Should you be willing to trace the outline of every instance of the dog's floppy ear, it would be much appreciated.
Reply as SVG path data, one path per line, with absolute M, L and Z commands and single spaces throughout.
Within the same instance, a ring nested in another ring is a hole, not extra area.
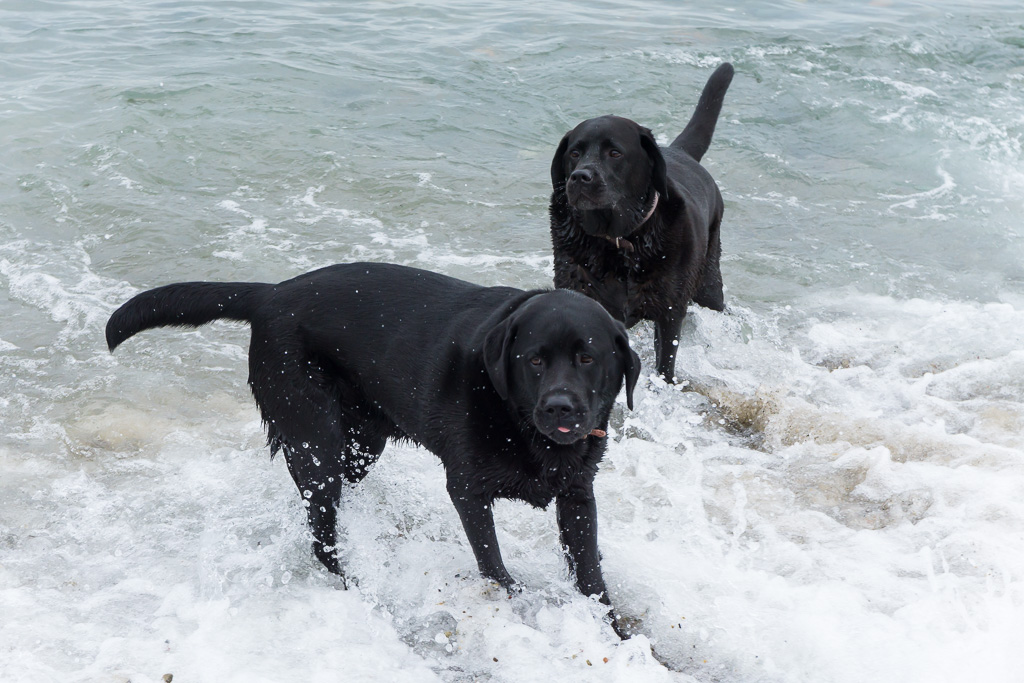
M 553 188 L 557 191 L 560 187 L 564 189 L 566 178 L 564 170 L 564 155 L 567 149 L 569 137 L 569 133 L 565 133 L 554 155 L 551 166 L 551 177 Z
M 646 128 L 641 128 L 640 133 L 640 138 L 641 146 L 647 154 L 652 164 L 652 178 L 651 183 L 655 189 L 663 198 L 667 198 L 668 193 L 667 184 L 667 171 L 665 159 L 650 130 Z
M 624 327 L 616 339 L 616 344 L 619 353 L 623 354 L 624 373 L 626 388 L 627 407 L 633 411 L 633 393 L 639 377 L 641 369 L 641 362 L 639 356 L 629 345 L 628 336 Z
M 508 351 L 515 337 L 516 329 L 514 322 L 514 314 L 503 320 L 488 332 L 484 340 L 483 349 L 483 358 L 486 371 L 495 389 L 502 400 L 507 400 L 509 395 L 508 372 L 509 366 Z

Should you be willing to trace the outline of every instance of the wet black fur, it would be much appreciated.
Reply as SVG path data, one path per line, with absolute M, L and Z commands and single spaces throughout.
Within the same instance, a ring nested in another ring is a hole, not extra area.
M 707 82 L 690 122 L 668 148 L 659 148 L 649 130 L 627 119 L 609 116 L 586 120 L 564 136 L 551 162 L 552 189 L 550 212 L 556 287 L 582 292 L 600 302 L 611 314 L 630 328 L 642 319 L 655 321 L 658 374 L 672 382 L 679 331 L 690 301 L 720 312 L 725 308 L 720 267 L 720 227 L 723 211 L 722 197 L 715 182 L 699 162 L 709 147 L 733 69 L 727 62 L 718 67 Z M 659 196 L 653 213 L 645 223 L 642 218 L 654 207 L 655 192 Z
M 271 451 L 283 451 L 292 477 L 306 500 L 316 557 L 332 572 L 342 573 L 334 551 L 337 504 L 346 482 L 359 482 L 390 439 L 409 439 L 438 455 L 445 466 L 447 486 L 483 575 L 509 588 L 514 585 L 499 553 L 491 509 L 495 498 L 517 499 L 542 508 L 555 500 L 560 537 L 581 592 L 608 600 L 599 562 L 593 480 L 606 445 L 605 437 L 588 436 L 593 428 L 606 430 L 609 413 L 625 378 L 630 408 L 640 362 L 629 346 L 625 328 L 591 300 L 574 292 L 486 288 L 426 271 L 393 265 L 362 263 L 330 266 L 276 285 L 255 283 L 178 283 L 143 292 L 119 308 L 109 319 L 105 335 L 111 350 L 136 333 L 157 326 L 198 326 L 219 318 L 250 322 L 249 383 L 265 424 Z

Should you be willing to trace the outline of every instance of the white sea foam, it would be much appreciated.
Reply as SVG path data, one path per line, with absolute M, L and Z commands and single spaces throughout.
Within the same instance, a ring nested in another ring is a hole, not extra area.
M 559 13 L 543 2 L 481 3 L 444 15 L 405 2 L 312 11 L 301 4 L 261 3 L 243 16 L 183 14 L 175 3 L 137 3 L 131 9 L 13 5 L 0 29 L 7 51 L 0 231 L 0 681 L 224 681 L 489 681 L 1013 682 L 1024 669 L 1024 296 L 1021 292 L 1021 81 L 1013 18 L 995 2 L 933 12 L 899 3 L 852 7 L 695 4 L 685 26 L 673 28 L 663 3 L 633 3 L 626 19 L 616 7 L 577 3 Z M 597 486 L 603 564 L 614 602 L 641 634 L 619 643 L 595 602 L 576 593 L 561 556 L 553 513 L 503 501 L 495 509 L 503 556 L 525 589 L 511 598 L 479 578 L 436 457 L 407 445 L 394 446 L 342 504 L 340 552 L 352 583 L 346 591 L 311 558 L 301 499 L 281 459 L 271 462 L 246 383 L 246 329 L 236 324 L 146 332 L 108 355 L 102 333 L 107 314 L 140 288 L 181 279 L 283 279 L 329 263 L 362 259 L 414 264 L 485 284 L 531 287 L 550 284 L 551 258 L 546 227 L 547 163 L 561 133 L 583 117 L 614 112 L 647 124 L 666 143 L 678 134 L 707 75 L 725 59 L 737 68 L 706 163 L 721 186 L 727 204 L 723 233 L 728 313 L 692 310 L 680 344 L 681 387 L 652 378 L 653 332 L 645 323 L 630 333 L 646 364 L 632 413 L 619 400 Z
M 693 392 L 646 377 L 636 391 L 637 412 L 618 406 L 608 455 L 597 481 L 604 565 L 614 601 L 643 635 L 620 644 L 601 618 L 601 606 L 576 594 L 563 564 L 552 514 L 505 502 L 495 507 L 506 564 L 526 588 L 512 600 L 478 577 L 436 459 L 418 448 L 392 446 L 368 478 L 342 504 L 340 553 L 353 584 L 347 593 L 311 559 L 300 501 L 281 461 L 268 462 L 255 412 L 244 393 L 244 349 L 232 342 L 226 368 L 192 356 L 184 367 L 157 338 L 133 340 L 104 372 L 111 381 L 140 383 L 86 403 L 79 415 L 36 432 L 49 445 L 30 454 L 0 450 L 5 479 L 4 561 L 6 669 L 43 678 L 113 676 L 156 681 L 163 672 L 201 680 L 311 678 L 333 666 L 355 673 L 346 659 L 359 651 L 374 680 L 454 680 L 475 674 L 520 681 L 524 670 L 579 680 L 952 680 L 980 671 L 980 680 L 1010 680 L 1023 663 L 1009 643 L 1024 635 L 1024 504 L 1022 409 L 1024 314 L 1012 305 L 909 300 L 833 292 L 766 316 L 736 305 L 728 316 L 696 309 L 685 329 L 679 359 Z M 21 276 L 28 301 L 53 301 L 47 280 Z M 187 383 L 226 371 L 221 388 L 197 394 Z M 642 325 L 633 337 L 647 364 L 651 362 L 651 331 Z M 81 324 L 97 333 L 100 317 L 95 302 Z M 490 267 L 487 255 L 463 256 L 479 268 Z

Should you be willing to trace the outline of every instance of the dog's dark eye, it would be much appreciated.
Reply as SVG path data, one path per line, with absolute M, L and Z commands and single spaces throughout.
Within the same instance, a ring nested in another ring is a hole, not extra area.
M 616 149 L 611 149 L 609 152 L 609 156 L 612 158 L 620 158 L 622 155 L 622 153 Z
M 580 156 L 580 151 L 574 149 L 569 152 L 569 157 L 574 160 L 578 159 Z
M 586 354 L 582 354 L 579 359 L 581 364 L 591 364 L 594 360 L 592 356 Z
M 535 356 L 530 359 L 530 363 L 535 366 L 538 366 L 542 364 L 542 360 L 539 356 Z

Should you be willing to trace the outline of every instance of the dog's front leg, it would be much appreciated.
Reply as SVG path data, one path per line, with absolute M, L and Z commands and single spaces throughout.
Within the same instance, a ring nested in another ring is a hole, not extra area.
M 500 584 L 507 590 L 513 590 L 515 583 L 503 564 L 498 544 L 494 525 L 492 509 L 493 500 L 473 493 L 466 482 L 458 479 L 449 478 L 447 488 L 452 501 L 458 513 L 476 559 L 481 575 Z
M 575 575 L 577 588 L 585 595 L 598 595 L 603 603 L 610 604 L 600 566 L 600 558 L 597 542 L 597 512 L 592 487 L 588 486 L 573 489 L 566 493 L 559 495 L 556 502 L 557 520 L 561 542 L 571 569 Z
M 598 595 L 600 602 L 608 606 L 612 628 L 621 639 L 625 640 L 631 637 L 632 631 L 613 611 L 600 566 L 600 556 L 597 543 L 597 522 L 596 503 L 591 485 L 574 489 L 558 497 L 556 504 L 560 539 L 580 592 L 587 596 Z
M 680 310 L 671 309 L 663 316 L 655 320 L 656 371 L 667 382 L 671 384 L 676 383 L 674 368 L 683 318 L 687 315 L 685 306 Z

